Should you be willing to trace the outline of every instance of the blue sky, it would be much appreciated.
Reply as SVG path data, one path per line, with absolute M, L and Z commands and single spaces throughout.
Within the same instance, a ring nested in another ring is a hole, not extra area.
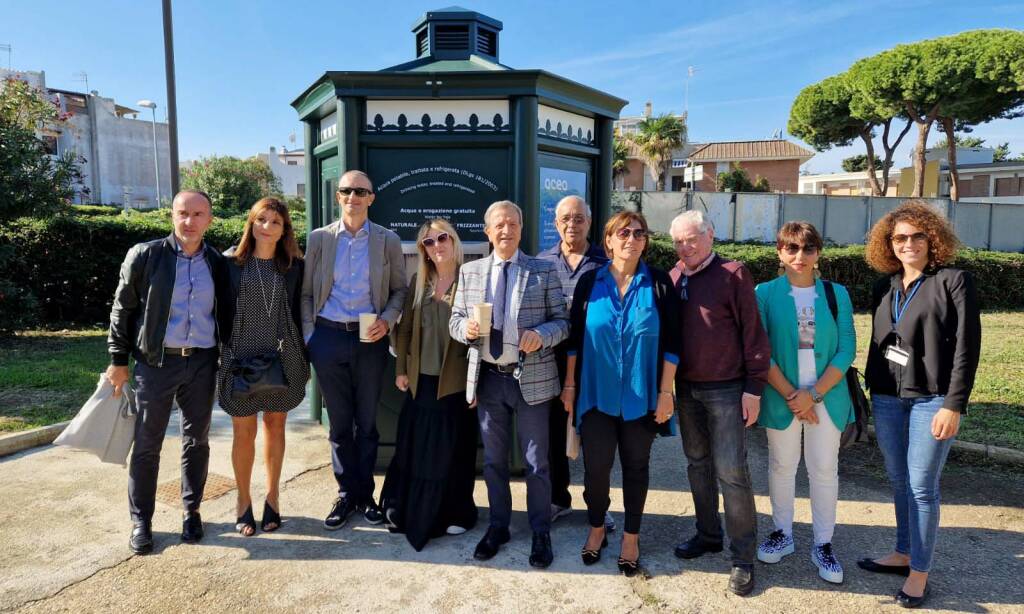
M 514 2 L 465 2 L 461 5 L 502 20 L 501 61 L 515 68 L 543 68 L 631 101 L 623 114 L 639 114 L 649 99 L 657 112 L 683 110 L 687 66 L 698 67 L 689 90 L 690 140 L 760 140 L 785 127 L 791 102 L 802 87 L 847 68 L 854 61 L 898 44 L 977 28 L 998 27 L 1024 28 L 1024 11 L 1019 1 L 878 1 L 814 2 L 544 1 L 525 0 Z M 446 6 L 445 2 L 352 1 L 175 0 L 174 7 L 181 159 L 214 154 L 253 155 L 272 146 L 289 145 L 289 134 L 303 134 L 289 103 L 326 70 L 375 70 L 413 58 L 412 23 L 427 10 Z M 165 108 L 160 0 L 96 0 L 86 3 L 51 0 L 0 0 L 0 43 L 13 45 L 13 68 L 46 71 L 48 86 L 69 89 L 86 89 L 75 73 L 87 71 L 90 88 L 130 106 L 143 97 L 157 101 L 161 118 Z M 1009 141 L 1014 154 L 1024 153 L 1024 119 L 993 122 L 974 131 L 990 143 Z M 863 151 L 859 146 L 818 154 L 808 165 L 813 172 L 838 171 L 841 158 Z M 897 164 L 909 163 L 903 146 Z

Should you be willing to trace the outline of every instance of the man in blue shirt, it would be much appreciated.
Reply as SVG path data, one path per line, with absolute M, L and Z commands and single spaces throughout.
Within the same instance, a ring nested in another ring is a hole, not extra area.
M 571 307 L 572 297 L 578 280 L 588 271 L 599 268 L 608 262 L 604 249 L 589 242 L 592 219 L 591 209 L 581 197 L 573 195 L 561 199 L 555 208 L 555 225 L 560 238 L 559 243 L 539 253 L 537 258 L 553 263 L 561 283 L 567 308 Z M 549 457 L 552 492 L 551 516 L 552 522 L 571 513 L 571 496 L 569 492 L 570 475 L 566 447 L 567 415 L 559 398 L 551 400 L 549 428 Z M 554 348 L 560 382 L 564 384 L 566 373 L 566 342 Z M 614 530 L 615 524 L 610 514 L 606 514 L 605 523 L 607 531 Z
M 397 323 L 407 290 L 407 283 L 400 239 L 395 233 L 369 221 L 368 210 L 374 199 L 373 184 L 363 171 L 351 170 L 341 176 L 336 196 L 342 211 L 342 219 L 310 233 L 306 252 L 302 296 L 303 332 L 323 395 L 330 423 L 329 432 L 333 467 L 338 487 L 338 496 L 324 522 L 326 530 L 340 529 L 355 511 L 360 510 L 371 524 L 382 523 L 385 517 L 374 500 L 373 472 L 376 462 L 379 436 L 376 426 L 376 418 L 388 353 L 388 332 Z M 376 318 L 365 339 L 360 339 L 359 324 L 360 314 L 373 314 Z
M 129 377 L 129 356 L 136 358 L 133 383 L 138 407 L 134 444 L 129 465 L 129 501 L 133 527 L 129 545 L 133 552 L 145 555 L 153 550 L 151 522 L 154 512 L 160 452 L 175 399 L 180 409 L 182 449 L 181 492 L 184 516 L 181 538 L 186 543 L 198 542 L 204 535 L 199 511 L 207 476 L 209 454 L 208 435 L 212 412 L 218 358 L 215 293 L 215 282 L 223 277 L 223 256 L 202 240 L 212 218 L 212 203 L 205 193 L 189 190 L 177 193 L 172 203 L 173 233 L 167 238 L 134 245 L 124 260 L 112 308 L 108 345 L 111 361 L 106 373 L 118 398 Z

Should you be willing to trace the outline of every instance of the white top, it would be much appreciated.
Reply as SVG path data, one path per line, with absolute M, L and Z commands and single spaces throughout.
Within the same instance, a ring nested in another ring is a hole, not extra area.
M 799 376 L 799 387 L 806 388 L 814 385 L 818 381 L 814 351 L 815 335 L 815 301 L 817 297 L 815 286 L 805 288 L 792 287 L 790 295 L 794 298 L 798 328 L 799 345 L 798 354 Z
M 515 319 L 511 317 L 511 305 L 518 276 L 520 252 L 518 249 L 509 260 L 509 265 L 507 275 L 505 293 L 505 313 L 499 314 L 494 312 L 492 330 L 496 327 L 503 331 L 503 351 L 501 356 L 496 358 L 491 355 L 489 341 L 483 343 L 481 349 L 481 357 L 484 361 L 503 365 L 514 364 L 518 361 L 518 351 L 519 335 Z M 496 253 L 493 256 L 489 282 L 485 301 L 494 304 L 494 294 L 497 288 L 501 275 L 501 267 L 505 260 L 500 259 Z

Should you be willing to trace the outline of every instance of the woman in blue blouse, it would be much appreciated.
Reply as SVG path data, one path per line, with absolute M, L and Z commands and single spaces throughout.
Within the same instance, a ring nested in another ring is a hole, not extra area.
M 604 230 L 604 248 L 611 262 L 582 276 L 573 296 L 566 382 L 561 397 L 567 412 L 574 415 L 584 454 L 584 493 L 591 530 L 580 557 L 587 566 L 599 561 L 602 549 L 607 545 L 604 520 L 609 504 L 610 475 L 617 447 L 622 468 L 625 522 L 618 567 L 628 577 L 639 572 L 639 530 L 648 488 L 650 450 L 655 435 L 660 431 L 667 432 L 674 405 L 672 386 L 678 360 L 678 300 L 668 273 L 648 267 L 642 260 L 649 244 L 648 225 L 641 214 L 621 211 L 608 221 Z
M 856 341 L 851 301 L 844 286 L 817 278 L 818 261 L 823 245 L 822 237 L 810 222 L 794 221 L 785 223 L 777 234 L 777 251 L 783 275 L 755 287 L 761 319 L 770 339 L 772 360 L 758 422 L 766 429 L 769 454 L 769 492 L 775 529 L 758 548 L 757 558 L 764 563 L 773 564 L 795 551 L 792 529 L 794 513 L 795 481 L 802 449 L 809 481 L 814 545 L 810 557 L 822 579 L 834 583 L 842 583 L 844 571 L 832 548 L 838 493 L 838 454 L 842 430 L 854 419 L 851 399 L 844 377 L 856 354 Z M 831 286 L 837 315 L 832 316 L 826 283 Z

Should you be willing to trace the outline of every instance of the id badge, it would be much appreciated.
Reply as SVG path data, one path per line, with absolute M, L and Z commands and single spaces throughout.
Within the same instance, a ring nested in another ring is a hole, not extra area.
M 891 345 L 886 348 L 885 355 L 886 359 L 901 366 L 905 366 L 909 363 L 910 353 L 895 345 Z

